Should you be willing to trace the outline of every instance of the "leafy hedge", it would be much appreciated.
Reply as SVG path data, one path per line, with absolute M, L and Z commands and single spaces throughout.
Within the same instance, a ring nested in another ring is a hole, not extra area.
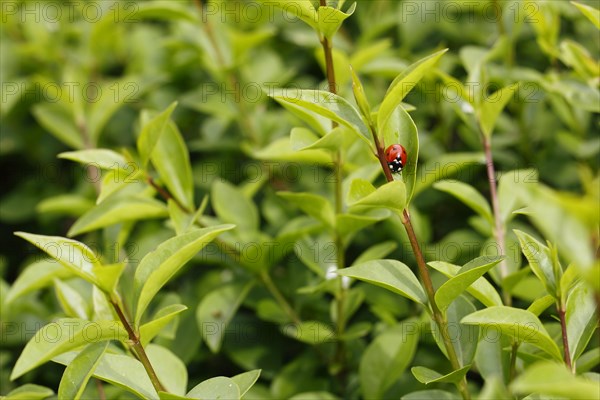
M 522 0 L 466 2 L 462 1 L 196 1 L 2 2 L 2 162 L 5 188 L 2 194 L 0 391 L 9 398 L 318 399 L 600 398 L 598 317 L 600 312 L 599 203 L 600 19 L 597 3 Z M 389 145 L 403 145 L 402 172 L 390 171 Z

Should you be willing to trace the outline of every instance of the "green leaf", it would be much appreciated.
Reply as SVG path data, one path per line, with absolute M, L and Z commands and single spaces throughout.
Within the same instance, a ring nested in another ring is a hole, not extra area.
M 582 377 L 575 376 L 563 365 L 547 361 L 543 361 L 530 366 L 520 375 L 516 379 L 511 386 L 512 391 L 519 393 L 527 394 L 534 393 L 549 396 L 571 399 L 577 399 L 586 400 L 598 398 L 599 393 L 598 382 L 594 380 L 589 380 Z
M 235 223 L 239 231 L 244 232 L 253 232 L 259 230 L 259 215 L 256 206 L 251 200 L 244 196 L 240 189 L 225 181 L 218 180 L 212 185 L 211 198 L 213 207 L 220 220 L 225 223 Z
M 458 199 L 488 221 L 491 227 L 494 225 L 494 221 L 490 207 L 487 201 L 476 189 L 469 185 L 458 181 L 452 181 L 447 180 L 443 181 L 440 181 L 434 184 L 434 188 L 450 194 Z
M 72 318 L 63 318 L 42 327 L 27 343 L 15 365 L 9 379 L 14 380 L 56 356 L 86 344 L 110 340 L 126 341 L 128 337 L 126 331 L 118 321 L 99 321 L 93 322 Z
M 466 289 L 493 267 L 502 261 L 503 257 L 493 257 L 483 256 L 477 258 L 466 264 L 459 270 L 457 274 L 439 287 L 435 294 L 435 300 L 437 305 L 441 311 L 445 311 L 449 307 L 453 300 L 463 293 Z
M 598 324 L 596 311 L 597 305 L 594 299 L 593 291 L 589 286 L 582 282 L 577 285 L 571 292 L 566 302 L 566 318 L 567 334 L 571 359 L 574 361 L 584 352 Z
M 476 353 L 477 345 L 480 330 L 478 326 L 472 326 L 461 323 L 462 318 L 476 311 L 475 307 L 465 296 L 458 296 L 450 305 L 445 313 L 451 341 L 461 367 L 471 364 Z M 442 353 L 448 358 L 445 346 L 439 326 L 433 319 L 430 319 L 430 330 L 434 339 Z
M 189 209 L 193 209 L 193 181 L 189 155 L 185 142 L 174 122 L 168 121 L 156 143 L 150 157 L 153 165 L 159 173 L 161 179 L 165 184 L 170 194 L 174 196 L 179 202 Z
M 197 15 L 181 4 L 177 3 L 160 1 L 148 1 L 150 2 L 145 2 L 136 7 L 134 13 L 132 13 L 131 18 L 135 20 L 144 19 L 185 20 L 193 23 L 197 23 L 198 19 Z
M 15 235 L 20 237 L 28 241 L 45 252 L 51 257 L 67 268 L 73 273 L 87 281 L 96 285 L 104 291 L 108 293 L 112 292 L 117 282 L 124 267 L 124 264 L 118 264 L 110 266 L 103 266 L 100 262 L 99 257 L 88 247 L 82 243 L 77 241 L 56 236 L 49 236 L 39 235 L 22 232 L 15 232 Z
M 208 400 L 229 399 L 235 400 L 236 399 L 240 399 L 241 395 L 239 388 L 233 379 L 220 376 L 222 377 L 216 377 L 203 381 L 187 393 L 186 397 L 196 399 Z
M 523 253 L 529 262 L 530 267 L 534 273 L 544 285 L 549 294 L 556 298 L 558 294 L 556 291 L 557 289 L 554 272 L 553 261 L 551 253 L 549 248 L 538 241 L 530 235 L 518 230 L 514 230 L 522 249 Z
M 336 334 L 332 327 L 319 321 L 303 321 L 299 323 L 292 323 L 282 326 L 281 330 L 283 334 L 304 343 L 315 345 L 336 341 Z
M 335 213 L 331 204 L 326 198 L 315 194 L 309 193 L 278 192 L 277 194 L 288 202 L 299 208 L 307 214 L 326 224 L 327 226 L 332 227 L 335 225 Z
M 356 8 L 356 2 L 350 8 L 346 14 L 339 9 L 327 6 L 322 6 L 317 9 L 317 19 L 318 29 L 321 34 L 330 40 L 340 28 L 344 20 L 351 16 L 354 12 Z
M 468 293 L 487 306 L 499 306 L 503 305 L 502 299 L 494 287 L 489 281 L 482 277 L 480 277 L 471 285 L 466 289 Z M 459 266 L 444 262 L 438 261 L 434 261 L 427 264 L 447 277 L 451 278 L 458 274 L 461 268 Z
M 133 221 L 142 219 L 161 218 L 168 216 L 168 211 L 164 203 L 154 199 L 134 195 L 125 197 L 114 197 L 106 200 L 91 209 L 79 218 L 69 229 L 68 236 L 75 236 L 95 230 L 127 221 Z
M 43 288 L 52 284 L 54 278 L 59 279 L 67 278 L 73 276 L 73 272 L 65 267 L 61 264 L 51 259 L 46 258 L 28 265 L 20 274 L 10 288 L 4 300 L 5 304 L 9 305 L 16 299 L 30 292 Z
M 74 118 L 67 106 L 60 102 L 54 103 L 38 103 L 32 107 L 32 112 L 42 127 L 48 131 L 59 140 L 72 148 L 81 149 L 84 147 L 83 139 L 82 135 L 75 125 Z
M 415 322 L 408 322 L 394 327 L 385 331 L 374 339 L 364 351 L 360 360 L 359 373 L 360 382 L 363 398 L 368 399 L 382 399 L 386 392 L 402 375 L 407 366 L 411 363 L 415 353 L 419 339 L 419 331 Z
M 265 160 L 287 162 L 293 162 L 307 164 L 314 164 L 330 166 L 333 160 L 330 152 L 321 150 L 309 150 L 297 151 L 292 148 L 290 137 L 287 136 L 276 140 L 261 149 L 252 151 L 253 157 L 259 160 Z
M 123 169 L 128 169 L 128 161 L 120 154 L 114 151 L 107 149 L 88 149 L 82 150 L 59 153 L 58 158 L 71 160 L 79 163 L 85 166 L 94 166 L 104 170 Z
M 427 304 L 427 297 L 421 285 L 416 277 L 409 267 L 397 260 L 387 260 L 374 260 L 336 271 L 337 275 L 347 276 L 367 282 L 384 288 L 401 295 L 421 304 Z
M 275 6 L 281 8 L 285 13 L 293 15 L 297 17 L 317 31 L 318 29 L 317 11 L 311 0 L 296 0 L 292 3 L 287 0 L 259 0 L 259 2 L 266 3 L 270 7 Z
M 261 373 L 260 368 L 255 370 L 249 371 L 231 377 L 231 380 L 235 382 L 238 387 L 240 391 L 240 397 L 243 397 L 257 381 Z
M 600 10 L 599 10 L 588 5 L 573 1 L 570 2 L 577 7 L 596 27 L 596 28 L 600 29 Z
M 170 350 L 164 347 L 153 344 L 149 344 L 146 349 L 147 355 L 162 385 L 171 393 L 178 395 L 184 395 L 187 389 L 188 374 L 185 364 Z
M 359 195 L 368 191 L 368 186 L 363 183 L 367 181 L 360 180 L 356 180 L 351 183 L 350 196 L 352 197 L 349 202 L 352 207 L 363 207 L 386 208 L 401 214 L 406 206 L 406 187 L 403 181 L 395 181 L 387 183 L 381 186 L 374 191 L 359 199 L 356 199 Z
M 224 340 L 228 325 L 232 319 L 254 284 L 254 280 L 247 282 L 235 282 L 224 285 L 208 293 L 199 304 L 196 313 L 196 320 L 202 337 L 210 349 L 214 353 L 218 353 Z
M 134 278 L 134 316 L 134 326 L 138 327 L 142 316 L 150 302 L 158 292 L 179 270 L 185 264 L 205 246 L 222 232 L 232 229 L 235 225 L 219 225 L 214 227 L 199 229 L 170 239 L 161 244 L 153 251 L 147 254 L 140 262 L 136 270 Z
M 290 138 L 293 148 L 297 150 L 317 150 L 321 149 L 331 152 L 336 152 L 351 145 L 354 141 L 355 137 L 349 129 L 343 126 L 338 126 L 320 138 L 306 128 L 293 128 L 291 132 Z
M 12 390 L 8 393 L 4 399 L 9 400 L 40 400 L 48 398 L 54 394 L 53 390 L 46 387 L 34 384 L 26 384 Z
M 419 366 L 411 368 L 411 372 L 419 382 L 426 384 L 442 382 L 447 383 L 457 383 L 465 377 L 471 366 L 467 364 L 467 366 L 461 368 L 444 375 L 433 370 L 428 368 Z
M 377 123 L 378 129 L 382 129 L 386 125 L 388 120 L 404 98 L 416 85 L 427 72 L 431 70 L 433 66 L 448 49 L 444 49 L 422 59 L 414 63 L 408 67 L 399 75 L 394 79 L 389 88 L 379 109 L 377 117 Z
M 347 127 L 357 134 L 363 141 L 371 146 L 371 136 L 369 131 L 356 109 L 345 99 L 333 93 L 319 90 L 303 90 L 291 88 L 285 89 L 274 89 L 268 93 L 272 97 L 277 101 L 284 106 L 291 105 L 294 107 L 299 107 L 327 118 Z
M 110 341 L 106 341 L 91 344 L 84 348 L 72 361 L 67 367 L 64 372 L 61 379 L 58 391 L 58 399 L 76 400 L 80 399 L 85 389 L 87 384 L 99 362 L 102 356 L 108 347 Z
M 484 135 L 489 138 L 491 136 L 497 120 L 503 109 L 513 96 L 519 85 L 518 82 L 509 86 L 505 87 L 486 97 L 477 109 L 478 118 L 481 129 Z
M 352 265 L 358 265 L 365 262 L 378 259 L 384 258 L 397 248 L 397 244 L 393 241 L 387 241 L 372 246 L 359 255 Z
M 371 109 L 369 104 L 362 84 L 359 78 L 354 69 L 350 67 L 352 78 L 352 84 L 353 92 L 355 100 L 364 119 L 370 123 L 371 123 Z
M 147 115 L 141 119 L 144 121 L 142 130 L 137 140 L 137 146 L 142 164 L 140 168 L 145 169 L 148 162 L 157 143 L 168 124 L 171 114 L 177 105 L 174 101 L 167 109 L 151 118 Z
M 75 318 L 90 319 L 88 315 L 88 305 L 78 291 L 66 283 L 54 278 L 55 293 L 66 316 Z
M 515 170 L 506 172 L 502 174 L 498 182 L 498 198 L 500 210 L 500 215 L 501 219 L 505 224 L 511 220 L 515 215 L 516 210 L 528 204 L 523 200 L 524 196 L 524 191 L 527 185 L 531 185 L 538 181 L 539 179 L 537 170 L 531 169 L 525 169 L 523 170 Z
M 466 168 L 473 165 L 482 165 L 486 162 L 483 153 L 447 153 L 427 161 L 417 170 L 417 178 L 413 195 L 414 196 L 426 189 L 437 181 L 460 173 Z
M 450 392 L 439 390 L 425 390 L 421 391 L 416 391 L 406 395 L 402 397 L 402 400 L 459 400 L 459 396 L 456 395 Z
M 406 204 L 408 205 L 413 195 L 416 182 L 417 166 L 419 150 L 419 140 L 417 128 L 414 122 L 410 116 L 402 106 L 398 106 L 393 112 L 387 120 L 384 126 L 380 128 L 380 134 L 383 134 L 384 142 L 387 146 L 398 143 L 405 147 L 407 154 L 407 164 L 403 169 L 401 174 L 393 174 L 396 181 L 400 180 L 404 182 L 406 186 Z
M 505 334 L 514 338 L 521 342 L 525 342 L 530 343 L 549 354 L 558 360 L 562 360 L 561 353 L 557 345 L 552 339 L 538 318 L 532 313 L 525 310 L 504 306 L 495 306 L 480 310 L 462 319 L 461 323 L 473 325 L 488 326 L 492 326 L 499 329 Z
M 154 316 L 153 320 L 142 325 L 139 330 L 140 334 L 140 340 L 143 346 L 145 346 L 152 341 L 152 339 L 160 333 L 160 331 L 182 312 L 188 309 L 185 305 L 179 304 L 172 304 L 159 310 Z
M 538 316 L 549 307 L 553 304 L 555 304 L 556 300 L 553 296 L 549 295 L 545 295 L 545 296 L 538 298 L 526 309 L 535 315 Z
M 132 356 L 105 352 L 101 358 L 93 373 L 94 377 L 103 380 L 134 394 L 139 398 L 148 399 L 156 399 L 157 395 L 149 378 L 142 364 Z M 52 361 L 65 365 L 69 365 L 77 355 L 77 352 L 70 352 L 54 357 Z
M 64 195 L 59 195 L 44 199 L 37 204 L 36 211 L 41 214 L 51 213 L 56 214 L 75 217 L 79 217 L 89 210 L 94 206 L 94 202 L 81 195 L 73 194 L 66 194 Z

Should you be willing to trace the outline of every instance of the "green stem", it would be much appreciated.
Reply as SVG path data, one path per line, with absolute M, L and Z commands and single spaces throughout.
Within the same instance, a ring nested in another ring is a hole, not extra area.
M 566 311 L 564 306 L 560 300 L 557 303 L 557 309 L 559 317 L 563 342 L 564 356 L 564 360 L 566 365 L 570 370 L 574 372 L 571 358 L 569 345 L 566 320 Z
M 490 194 L 494 219 L 494 226 L 493 233 L 497 243 L 499 255 L 505 255 L 505 228 L 501 217 L 497 192 L 497 184 L 495 174 L 495 169 L 491 147 L 491 139 L 482 134 L 486 163 L 486 167 L 490 190 Z M 506 260 L 502 260 L 499 265 L 500 279 L 502 281 L 507 277 L 508 273 Z M 510 294 L 507 290 L 503 289 L 504 304 L 510 306 L 512 302 Z
M 133 328 L 124 314 L 118 300 L 110 299 L 111 304 L 115 310 L 121 322 L 127 331 L 131 347 L 134 353 L 143 366 L 150 379 L 152 384 L 157 392 L 161 391 L 166 392 L 167 391 L 161 383 L 153 368 L 151 363 L 140 341 L 139 335 L 135 333 Z
M 512 346 L 510 362 L 509 377 L 509 382 L 512 382 L 516 376 L 516 363 L 518 351 L 519 343 L 515 342 L 513 342 Z
M 332 51 L 332 45 L 328 37 L 322 36 L 320 40 L 324 54 L 326 73 L 328 84 L 329 92 L 337 94 L 337 86 Z M 343 212 L 342 190 L 343 174 L 343 157 L 340 149 L 334 154 L 335 182 L 335 209 L 337 215 Z M 346 319 L 344 313 L 344 305 L 346 297 L 346 289 L 343 284 L 343 280 L 340 276 L 338 291 L 336 295 L 337 316 L 336 327 L 336 332 L 339 339 L 342 336 L 345 330 Z M 339 367 L 337 374 L 342 391 L 344 391 L 346 386 L 346 352 L 343 340 L 337 340 L 335 360 Z M 336 228 L 334 235 L 335 244 L 336 246 L 337 268 L 341 269 L 345 268 L 345 256 L 343 240 Z M 320 6 L 323 7 L 327 5 L 325 0 L 320 0 Z M 332 120 L 332 129 L 336 128 L 338 124 Z
M 290 318 L 295 324 L 301 324 L 301 319 L 295 311 L 290 305 L 274 283 L 271 278 L 269 274 L 266 270 L 262 270 L 260 274 L 260 278 L 263 283 L 279 304 Z
M 430 305 L 433 318 L 440 331 L 446 352 L 449 360 L 454 370 L 460 369 L 461 365 L 457 355 L 448 330 L 448 323 L 445 316 L 438 307 L 435 301 L 435 290 L 422 252 L 415 233 L 408 211 L 404 208 L 401 219 L 408 236 L 417 263 L 419 275 L 424 286 Z M 386 160 L 383 144 L 381 143 L 377 134 L 371 126 L 377 154 L 377 157 L 383 169 L 385 175 L 388 182 L 392 182 L 394 180 Z M 471 399 L 468 391 L 466 378 L 464 378 L 456 385 L 465 400 Z

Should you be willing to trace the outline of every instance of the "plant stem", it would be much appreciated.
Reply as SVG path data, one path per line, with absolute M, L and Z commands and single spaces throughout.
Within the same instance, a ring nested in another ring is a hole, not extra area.
M 151 176 L 147 176 L 146 180 L 150 186 L 151 186 L 159 193 L 161 197 L 167 201 L 172 199 L 178 207 L 184 212 L 191 215 L 191 211 L 185 206 L 176 198 L 173 196 L 166 190 L 157 184 Z
M 271 278 L 269 274 L 266 270 L 262 270 L 260 274 L 261 280 L 266 287 L 273 296 L 295 324 L 301 324 L 301 319 L 295 311 L 290 305 L 274 283 Z
M 422 252 L 415 233 L 408 211 L 404 208 L 401 219 L 407 233 L 417 263 L 419 275 L 424 286 L 427 294 L 433 318 L 440 331 L 447 354 L 449 360 L 454 370 L 460 369 L 461 365 L 452 342 L 448 329 L 448 324 L 445 316 L 438 307 L 435 301 L 435 290 Z M 385 175 L 388 182 L 393 182 L 394 180 L 386 160 L 383 145 L 380 141 L 377 134 L 371 125 L 371 128 L 377 152 L 377 157 L 383 169 Z M 464 400 L 471 399 L 467 386 L 466 378 L 464 378 L 456 385 Z
M 561 328 L 563 342 L 564 356 L 564 360 L 567 367 L 573 372 L 573 367 L 571 358 L 570 353 L 568 338 L 566 319 L 566 311 L 560 300 L 557 304 L 557 309 L 559 316 Z
M 518 351 L 519 344 L 517 342 L 513 342 L 512 346 L 510 362 L 509 377 L 509 382 L 512 382 L 516 375 L 516 363 Z
M 111 304 L 115 310 L 121 322 L 125 328 L 128 334 L 131 346 L 138 359 L 142 364 L 148 375 L 154 387 L 157 392 L 161 391 L 166 392 L 166 390 L 160 381 L 154 370 L 150 361 L 140 341 L 139 335 L 136 334 L 133 328 L 124 314 L 118 300 L 110 299 Z
M 495 174 L 495 169 L 492 154 L 490 138 L 482 134 L 486 163 L 486 167 L 490 189 L 490 194 L 495 225 L 493 231 L 498 247 L 499 255 L 505 255 L 505 228 L 501 218 L 497 190 L 497 184 Z M 499 265 L 500 277 L 502 282 L 508 274 L 506 260 L 502 260 Z M 503 289 L 504 304 L 510 307 L 512 300 L 509 291 Z
M 337 95 L 337 86 L 332 51 L 332 46 L 330 40 L 323 35 L 320 40 L 323 50 L 325 61 L 326 75 L 328 83 L 329 92 Z M 343 158 L 341 150 L 337 150 L 334 156 L 335 180 L 335 209 L 337 215 L 343 213 L 342 191 L 343 173 Z M 344 305 L 346 297 L 346 289 L 343 283 L 343 277 L 338 277 L 339 287 L 336 296 L 336 308 L 337 312 L 336 331 L 338 338 L 342 336 L 345 330 L 346 318 L 344 315 Z M 340 384 L 342 392 L 345 393 L 347 376 L 345 364 L 346 364 L 346 352 L 344 343 L 341 339 L 337 341 L 335 358 L 339 368 L 337 374 Z M 337 268 L 341 269 L 345 268 L 345 256 L 344 245 L 341 234 L 335 229 L 334 238 L 337 252 L 336 254 Z M 320 7 L 327 7 L 326 0 L 320 0 Z M 338 124 L 332 120 L 332 129 L 336 128 Z

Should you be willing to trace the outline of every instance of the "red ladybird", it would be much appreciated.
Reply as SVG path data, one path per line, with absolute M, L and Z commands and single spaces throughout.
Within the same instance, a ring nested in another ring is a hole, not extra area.
M 385 152 L 386 160 L 390 169 L 392 173 L 397 173 L 402 171 L 407 162 L 407 154 L 405 149 L 402 145 L 398 144 L 393 144 L 388 147 Z

